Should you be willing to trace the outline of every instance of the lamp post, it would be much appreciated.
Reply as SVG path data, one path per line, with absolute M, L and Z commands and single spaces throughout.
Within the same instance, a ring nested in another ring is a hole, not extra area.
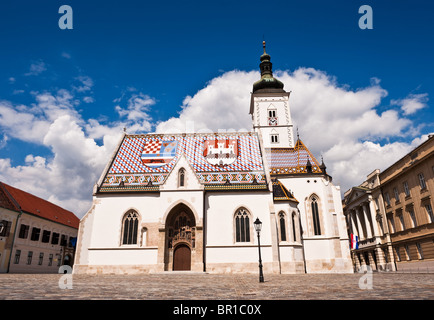
M 262 267 L 261 251 L 260 246 L 260 232 L 262 228 L 262 222 L 257 218 L 254 223 L 254 226 L 257 233 L 258 241 L 259 260 L 259 282 L 264 282 L 264 279 Z

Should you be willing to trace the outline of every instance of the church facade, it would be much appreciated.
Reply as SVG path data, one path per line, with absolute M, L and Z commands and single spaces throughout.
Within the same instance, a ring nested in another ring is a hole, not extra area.
M 270 56 L 266 53 L 264 44 L 264 52 L 260 59 L 261 79 L 253 84 L 250 109 L 253 128 L 252 132 L 206 133 L 124 135 L 94 188 L 93 205 L 80 222 L 74 269 L 74 273 L 135 273 L 186 270 L 215 273 L 258 273 L 258 240 L 253 222 L 258 218 L 262 223 L 260 238 L 262 263 L 265 273 L 344 273 L 353 272 L 349 249 L 349 242 L 342 207 L 339 187 L 334 186 L 324 164 L 318 162 L 299 138 L 294 139 L 289 102 L 290 94 L 283 89 L 283 83 L 273 77 Z

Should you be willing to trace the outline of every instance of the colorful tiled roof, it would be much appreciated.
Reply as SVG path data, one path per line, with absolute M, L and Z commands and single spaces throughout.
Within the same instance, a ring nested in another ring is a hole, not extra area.
M 80 220 L 71 212 L 43 199 L 19 189 L 13 187 L 2 182 L 0 182 L 1 187 L 0 190 L 4 197 L 8 198 L 8 201 L 15 204 L 16 211 L 20 210 L 27 213 L 65 225 L 78 229 Z
M 323 173 L 318 162 L 301 140 L 298 139 L 294 148 L 272 148 L 266 149 L 266 156 L 270 169 L 270 173 L 273 175 L 292 174 L 313 173 Z M 311 167 L 311 172 L 309 172 L 309 164 Z
M 109 167 L 99 188 L 99 192 L 112 191 L 156 191 L 163 184 L 178 160 L 183 153 L 196 174 L 198 179 L 206 188 L 227 189 L 238 189 L 249 186 L 266 186 L 265 175 L 257 133 L 246 132 L 248 133 L 208 134 L 187 134 L 165 135 L 157 134 L 125 135 L 115 156 L 113 161 Z

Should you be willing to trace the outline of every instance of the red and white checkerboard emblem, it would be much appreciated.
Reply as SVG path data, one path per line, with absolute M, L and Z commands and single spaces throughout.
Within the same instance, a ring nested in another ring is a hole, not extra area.
M 178 143 L 177 141 L 170 141 L 152 140 L 145 144 L 141 156 L 142 163 L 147 166 L 152 167 L 159 167 L 165 165 L 171 161 L 175 157 Z

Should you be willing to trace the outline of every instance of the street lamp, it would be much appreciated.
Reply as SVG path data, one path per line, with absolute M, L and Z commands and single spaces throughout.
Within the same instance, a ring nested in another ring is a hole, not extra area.
M 254 223 L 254 226 L 257 233 L 258 241 L 259 260 L 259 282 L 264 282 L 264 279 L 262 267 L 261 251 L 260 246 L 260 232 L 262 228 L 262 222 L 257 218 Z

